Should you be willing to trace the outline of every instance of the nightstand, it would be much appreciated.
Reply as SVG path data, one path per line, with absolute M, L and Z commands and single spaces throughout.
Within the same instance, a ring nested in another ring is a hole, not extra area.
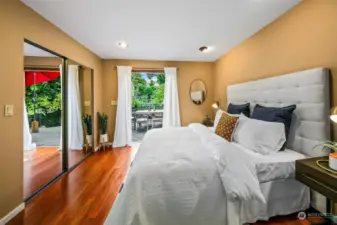
M 297 160 L 295 164 L 296 170 L 296 179 L 309 187 L 323 195 L 332 201 L 337 202 L 337 175 L 331 173 L 317 166 L 316 161 L 320 159 L 328 160 L 328 157 L 317 157 L 313 158 L 305 159 L 301 160 Z
M 305 159 L 301 160 L 297 160 L 295 164 L 296 172 L 296 179 L 306 185 L 313 190 L 321 194 L 327 198 L 326 205 L 326 213 L 331 213 L 336 214 L 336 204 L 333 204 L 333 202 L 337 202 L 337 175 L 329 172 L 317 166 L 316 161 L 319 160 L 328 160 L 328 157 L 317 157 L 313 158 Z M 337 217 L 334 216 L 333 221 L 336 221 Z

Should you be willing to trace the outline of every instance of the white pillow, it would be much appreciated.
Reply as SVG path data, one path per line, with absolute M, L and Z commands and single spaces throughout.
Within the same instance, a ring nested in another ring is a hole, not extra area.
M 222 114 L 224 111 L 220 109 L 218 109 L 215 116 L 214 123 L 214 132 L 216 128 L 222 115 Z
M 241 114 L 235 128 L 234 133 L 232 137 L 232 141 L 237 143 L 247 148 L 264 155 L 279 151 L 283 146 L 286 140 L 285 132 L 285 128 L 283 123 L 273 122 L 268 122 L 249 118 L 242 114 Z

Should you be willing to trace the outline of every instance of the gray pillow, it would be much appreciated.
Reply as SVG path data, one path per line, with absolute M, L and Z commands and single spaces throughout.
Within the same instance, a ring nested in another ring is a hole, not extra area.
M 248 103 L 240 105 L 235 105 L 231 103 L 228 106 L 227 112 L 230 114 L 239 114 L 243 113 L 245 116 L 250 117 L 250 103 Z

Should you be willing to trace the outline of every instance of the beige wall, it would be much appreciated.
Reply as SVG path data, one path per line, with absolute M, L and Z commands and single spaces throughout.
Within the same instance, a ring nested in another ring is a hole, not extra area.
M 4 117 L 2 113 L 0 116 L 0 124 L 4 129 L 0 138 L 1 147 L 0 152 L 1 156 L 0 171 L 0 219 L 23 201 L 23 131 L 23 114 L 24 84 L 23 67 L 24 63 L 23 50 L 23 44 L 24 38 L 28 39 L 80 63 L 95 70 L 95 110 L 101 110 L 102 104 L 102 61 L 95 55 L 29 8 L 18 0 L 0 0 L 0 28 L 1 32 L 0 39 L 0 88 L 1 92 L 0 97 L 0 108 L 3 108 L 5 104 L 14 104 L 14 117 Z
M 91 69 L 87 68 L 81 68 L 79 76 L 80 93 L 81 99 L 82 114 L 92 114 L 91 109 L 91 107 L 85 106 L 84 107 L 84 102 L 87 101 L 89 101 L 91 105 L 92 104 L 91 95 Z
M 226 106 L 226 89 L 227 85 L 249 81 L 283 74 L 318 67 L 328 67 L 332 69 L 332 104 L 337 105 L 337 0 L 305 0 L 282 17 L 231 51 L 220 59 L 215 64 L 214 97 L 221 100 L 222 107 Z
M 119 65 L 130 66 L 144 68 L 178 67 L 178 87 L 180 106 L 180 112 L 182 124 L 186 125 L 192 122 L 200 122 L 206 114 L 212 115 L 213 113 L 211 106 L 213 99 L 213 93 L 212 89 L 213 83 L 213 63 L 189 62 L 179 62 L 157 61 L 124 60 L 103 60 L 103 91 L 104 89 L 103 104 L 104 112 L 108 113 L 109 119 L 108 132 L 110 140 L 112 140 L 114 132 L 116 111 L 116 106 L 110 106 L 111 100 L 117 100 L 117 72 L 114 66 Z M 206 101 L 200 106 L 196 105 L 191 102 L 189 93 L 190 85 L 194 79 L 200 79 L 204 81 L 207 89 L 207 94 Z

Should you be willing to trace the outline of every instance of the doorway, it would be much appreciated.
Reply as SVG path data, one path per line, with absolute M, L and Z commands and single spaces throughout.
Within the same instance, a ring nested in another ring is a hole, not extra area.
M 149 130 L 162 127 L 163 119 L 163 104 L 164 98 L 165 76 L 163 72 L 159 72 L 133 71 L 132 74 L 132 141 L 132 145 L 133 149 L 138 149 L 140 144 L 141 143 L 146 132 Z

